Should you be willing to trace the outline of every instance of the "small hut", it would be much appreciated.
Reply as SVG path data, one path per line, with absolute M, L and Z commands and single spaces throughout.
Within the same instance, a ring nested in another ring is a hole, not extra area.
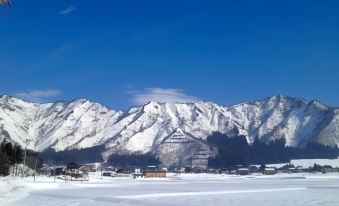
M 250 172 L 248 168 L 239 168 L 238 170 L 237 168 L 236 174 L 239 175 L 249 175 Z
M 275 168 L 265 168 L 265 171 L 264 169 L 263 174 L 268 175 L 275 175 L 277 172 Z
M 143 176 L 146 178 L 166 178 L 166 171 L 160 170 L 155 170 L 151 171 L 145 171 L 143 172 Z
M 148 166 L 143 172 L 143 176 L 146 178 L 166 178 L 166 174 L 167 174 L 166 170 L 161 170 L 157 168 L 159 167 L 153 166 Z

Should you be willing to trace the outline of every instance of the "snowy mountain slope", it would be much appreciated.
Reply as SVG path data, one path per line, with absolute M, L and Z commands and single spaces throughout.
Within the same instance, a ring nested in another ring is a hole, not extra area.
M 40 151 L 51 148 L 57 151 L 86 148 L 105 144 L 105 150 L 102 155 L 106 158 L 113 153 L 126 154 L 139 154 L 152 153 L 156 155 L 164 162 L 169 165 L 185 163 L 191 161 L 204 161 L 208 156 L 212 156 L 216 153 L 209 147 L 206 141 L 207 136 L 217 131 L 231 136 L 240 135 L 245 135 L 249 143 L 253 142 L 256 137 L 265 142 L 280 138 L 285 137 L 289 146 L 305 146 L 309 141 L 314 141 L 332 145 L 339 144 L 339 110 L 322 104 L 316 101 L 307 101 L 302 99 L 278 95 L 263 100 L 248 102 L 230 106 L 222 106 L 208 102 L 186 103 L 166 103 L 150 102 L 144 105 L 132 108 L 126 112 L 112 110 L 102 105 L 83 99 L 67 102 L 49 103 L 45 104 L 29 103 L 13 97 L 5 96 L 0 96 L 0 135 L 23 145 L 26 138 L 31 141 L 29 148 Z
M 335 145 L 333 144 L 339 145 L 339 137 L 338 139 L 339 133 L 339 109 L 331 109 L 328 113 L 324 119 L 326 120 L 321 124 L 320 125 L 321 129 L 320 127 L 318 134 L 314 136 L 315 141 L 317 141 L 324 144 L 331 145 Z
M 5 96 L 0 97 L 0 130 L 1 134 L 19 144 L 24 145 L 25 138 L 30 141 L 28 148 L 40 151 L 51 147 L 57 150 L 62 150 L 74 148 L 85 148 L 94 145 L 102 144 L 109 137 L 106 132 L 107 128 L 110 128 L 122 114 L 122 112 L 111 110 L 97 103 L 93 103 L 83 99 L 77 100 L 70 102 L 63 102 L 43 104 L 29 103 L 13 97 Z

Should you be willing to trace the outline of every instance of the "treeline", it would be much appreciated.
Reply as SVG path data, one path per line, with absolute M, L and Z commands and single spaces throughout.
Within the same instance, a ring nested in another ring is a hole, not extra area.
M 146 154 L 134 155 L 136 154 L 128 155 L 122 155 L 114 154 L 109 157 L 107 161 L 108 165 L 110 165 L 116 167 L 124 168 L 131 167 L 146 167 L 151 165 L 156 166 L 160 165 L 160 161 L 152 155 L 150 154 Z
M 208 166 L 218 168 L 239 165 L 262 164 L 283 163 L 288 162 L 292 159 L 313 159 L 317 158 L 328 159 L 334 159 L 338 157 L 339 153 L 338 148 L 324 145 L 317 143 L 310 143 L 304 148 L 295 148 L 286 146 L 286 139 L 282 138 L 274 141 L 270 141 L 268 144 L 261 142 L 257 137 L 252 145 L 248 144 L 245 136 L 239 136 L 231 138 L 224 134 L 218 133 L 214 133 L 206 139 L 210 144 L 218 149 L 218 155 L 214 158 L 209 158 Z
M 77 150 L 79 149 L 69 150 L 68 150 L 57 152 L 53 149 L 49 149 L 40 153 L 41 158 L 42 158 L 44 163 L 51 164 L 63 165 L 67 164 L 71 162 L 75 162 L 79 164 L 83 164 L 97 162 L 103 162 L 103 159 L 101 154 L 104 150 L 104 146 L 97 146 L 89 148 L 88 148 Z
M 49 149 L 40 153 L 40 157 L 42 158 L 43 162 L 48 164 L 55 165 L 65 165 L 71 162 L 75 162 L 79 164 L 83 164 L 97 162 L 102 162 L 104 161 L 101 155 L 105 148 L 104 146 L 97 146 L 89 148 L 69 150 L 57 152 L 53 149 Z M 122 168 L 131 167 L 142 167 L 152 165 L 159 165 L 160 161 L 150 154 L 136 155 L 122 155 L 114 154 L 109 157 L 106 164 L 113 166 Z
M 14 145 L 10 142 L 7 142 L 5 138 L 1 143 L 0 146 L 0 176 L 5 176 L 9 175 L 11 166 L 13 169 L 13 175 L 17 175 L 17 165 L 23 162 L 23 151 L 20 145 Z
M 53 149 L 49 149 L 40 153 L 40 157 L 42 158 L 43 162 L 48 164 L 55 165 L 53 164 L 60 165 L 65 165 L 71 162 L 75 162 L 79 164 L 83 164 L 97 162 L 102 162 L 104 161 L 101 154 L 105 150 L 104 146 L 97 146 L 89 148 L 69 150 L 57 152 Z M 152 165 L 159 165 L 160 161 L 153 156 L 149 154 L 137 155 L 121 155 L 115 154 L 108 157 L 107 164 L 109 165 L 123 168 L 128 167 L 140 167 Z

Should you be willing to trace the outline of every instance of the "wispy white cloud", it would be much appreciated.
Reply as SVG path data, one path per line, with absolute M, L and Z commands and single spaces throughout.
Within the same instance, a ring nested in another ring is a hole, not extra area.
M 48 55 L 52 58 L 58 58 L 64 55 L 65 54 L 70 52 L 76 48 L 77 43 L 76 42 L 73 42 L 69 43 L 62 45 L 61 46 L 57 48 Z
M 132 83 L 128 83 L 127 86 L 127 93 L 128 93 L 132 92 L 133 94 L 134 90 L 134 84 Z
M 154 88 L 147 88 L 140 91 L 127 89 L 127 93 L 131 95 L 132 95 L 131 100 L 131 102 L 135 105 L 141 105 L 146 103 L 150 101 L 163 102 L 170 102 L 187 103 L 196 102 L 200 100 L 199 98 L 192 96 L 186 95 L 183 90 L 179 89 L 167 88 L 162 88 L 156 87 Z
M 50 98 L 59 96 L 63 93 L 59 90 L 57 89 L 47 89 L 45 90 L 31 90 L 18 92 L 14 94 L 14 96 L 22 99 L 27 101 L 34 102 L 42 102 L 46 101 Z
M 76 11 L 77 10 L 74 6 L 70 6 L 65 9 L 58 12 L 59 15 L 67 15 Z

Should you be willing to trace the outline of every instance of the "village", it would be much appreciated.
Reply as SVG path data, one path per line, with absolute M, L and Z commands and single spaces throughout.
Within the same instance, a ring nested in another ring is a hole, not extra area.
M 60 165 L 56 166 L 43 164 L 42 167 L 34 171 L 35 165 L 30 163 L 30 161 L 27 162 L 27 168 L 24 176 L 43 176 L 52 177 L 55 179 L 67 181 L 89 181 L 91 174 L 99 174 L 100 177 L 123 177 L 136 179 L 141 178 L 164 178 L 168 177 L 168 174 L 212 174 L 240 176 L 248 176 L 252 175 L 259 176 L 264 175 L 295 174 L 316 174 L 339 173 L 339 159 L 333 160 L 293 160 L 289 163 L 285 164 L 252 165 L 248 166 L 240 165 L 219 169 L 205 168 L 179 167 L 166 167 L 150 165 L 142 168 L 136 167 L 130 167 L 118 168 L 102 163 L 78 164 L 74 162 L 69 163 L 66 165 Z

